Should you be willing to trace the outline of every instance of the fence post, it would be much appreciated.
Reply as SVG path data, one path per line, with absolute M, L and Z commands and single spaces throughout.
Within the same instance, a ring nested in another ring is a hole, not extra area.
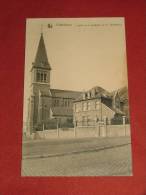
M 59 137 L 59 130 L 58 119 L 57 120 L 57 137 Z
M 125 133 L 124 133 L 126 137 L 126 116 L 123 116 L 123 120 L 124 130 Z
M 44 122 L 43 124 L 43 130 L 42 135 L 43 133 L 43 138 L 45 138 L 45 131 Z
M 76 126 L 74 126 L 74 137 L 76 137 Z
M 108 117 L 104 116 L 104 125 L 105 133 L 105 137 L 107 137 L 107 118 Z
M 77 125 L 75 120 L 74 125 L 74 137 L 76 137 L 76 127 Z
M 107 121 L 105 124 L 105 135 L 106 133 L 105 137 L 109 136 L 107 134 Z
M 43 125 L 43 132 L 45 130 L 44 126 L 44 122 Z

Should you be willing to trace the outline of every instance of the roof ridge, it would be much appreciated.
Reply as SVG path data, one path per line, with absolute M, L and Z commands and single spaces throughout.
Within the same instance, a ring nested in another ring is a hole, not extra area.
M 73 92 L 77 92 L 82 93 L 82 91 L 69 90 L 63 89 L 58 89 L 54 88 L 54 89 L 51 88 L 50 90 L 55 90 L 62 91 Z

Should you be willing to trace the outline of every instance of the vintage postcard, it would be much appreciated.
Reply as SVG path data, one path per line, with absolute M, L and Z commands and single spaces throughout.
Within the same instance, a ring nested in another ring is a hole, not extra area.
M 25 72 L 24 104 L 23 121 L 22 165 L 21 172 L 21 176 L 132 176 L 131 142 L 131 136 L 129 106 L 128 91 L 127 65 L 126 56 L 126 43 L 124 18 L 120 17 L 108 17 L 102 18 L 61 18 L 27 19 L 26 26 Z

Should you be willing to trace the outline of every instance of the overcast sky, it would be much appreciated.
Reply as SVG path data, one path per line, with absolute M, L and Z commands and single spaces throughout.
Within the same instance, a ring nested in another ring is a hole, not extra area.
M 24 102 L 24 119 L 26 114 L 26 100 L 29 96 L 30 74 L 30 70 L 35 57 L 41 32 L 43 32 L 49 62 L 51 66 L 51 88 L 65 89 L 82 91 L 83 90 L 87 90 L 95 86 L 100 86 L 110 91 L 114 90 L 127 85 L 127 73 L 126 54 L 125 31 L 124 18 L 85 18 L 75 19 L 27 19 L 26 28 L 26 39 L 25 62 L 25 79 Z M 53 28 L 48 28 L 48 24 L 52 24 Z

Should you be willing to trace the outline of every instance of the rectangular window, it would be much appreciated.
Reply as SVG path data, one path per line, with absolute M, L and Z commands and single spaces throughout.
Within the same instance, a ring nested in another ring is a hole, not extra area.
M 87 105 L 87 109 L 90 110 L 91 110 L 91 102 L 88 102 Z
M 87 116 L 82 116 L 82 125 L 85 126 L 87 125 Z
M 100 109 L 100 103 L 101 102 L 97 101 L 95 103 L 95 109 L 98 110 Z
M 87 121 L 87 116 L 83 116 L 82 119 L 82 121 Z
M 98 122 L 99 120 L 99 115 L 96 115 L 95 118 L 95 122 Z
M 87 124 L 89 125 L 93 125 L 93 118 L 91 116 L 87 116 Z
M 79 109 L 78 104 L 75 104 L 75 112 L 79 112 Z
M 83 111 L 86 111 L 87 109 L 87 102 L 84 102 L 83 105 Z
M 55 99 L 53 102 L 53 106 L 55 107 L 59 106 L 59 100 Z

